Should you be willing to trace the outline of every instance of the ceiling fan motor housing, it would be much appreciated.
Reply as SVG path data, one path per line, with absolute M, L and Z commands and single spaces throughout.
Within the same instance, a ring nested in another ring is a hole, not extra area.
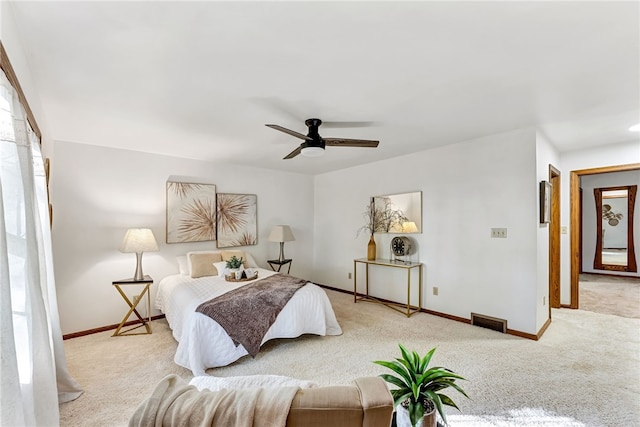
M 305 125 L 308 127 L 309 131 L 307 135 L 308 137 L 312 138 L 312 142 L 308 140 L 301 144 L 301 148 L 304 149 L 310 147 L 319 147 L 323 149 L 325 148 L 325 142 L 319 134 L 318 128 L 322 123 L 321 119 L 313 118 L 305 120 Z

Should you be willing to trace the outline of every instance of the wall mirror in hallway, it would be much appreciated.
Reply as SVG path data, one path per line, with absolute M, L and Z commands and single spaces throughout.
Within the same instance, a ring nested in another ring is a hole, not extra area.
M 376 221 L 382 224 L 377 230 L 382 233 L 422 233 L 422 202 L 421 191 L 413 192 L 374 196 L 373 201 L 375 212 Z
M 597 224 L 596 251 L 594 259 L 594 269 L 630 272 L 637 272 L 637 264 L 635 255 L 633 221 L 637 186 L 629 186 L 598 188 L 594 188 Z

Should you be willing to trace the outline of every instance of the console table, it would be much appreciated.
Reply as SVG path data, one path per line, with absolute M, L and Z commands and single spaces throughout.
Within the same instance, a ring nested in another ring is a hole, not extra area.
M 414 313 L 421 310 L 422 290 L 422 263 L 416 262 L 409 262 L 381 259 L 369 260 L 365 258 L 354 259 L 354 303 L 361 301 L 366 301 L 380 303 L 409 317 Z M 369 295 L 369 265 L 393 268 L 405 269 L 407 272 L 406 282 L 407 288 L 407 300 L 406 304 L 383 300 Z M 417 269 L 419 278 L 418 289 L 418 306 L 412 306 L 410 302 L 411 294 L 411 273 L 413 269 Z M 365 265 L 365 295 L 358 297 L 357 290 L 357 263 L 361 263 Z

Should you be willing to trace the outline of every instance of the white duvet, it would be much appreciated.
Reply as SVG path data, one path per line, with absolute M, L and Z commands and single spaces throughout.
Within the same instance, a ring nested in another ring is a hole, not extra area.
M 223 277 L 209 276 L 195 279 L 185 275 L 173 275 L 163 278 L 159 283 L 155 306 L 165 314 L 178 345 L 174 360 L 179 365 L 191 370 L 195 376 L 203 375 L 207 368 L 225 366 L 248 354 L 242 345 L 236 346 L 223 328 L 211 318 L 195 311 L 198 305 L 231 290 L 253 282 L 227 282 Z M 273 338 L 294 338 L 304 334 L 329 335 L 340 335 L 342 331 L 335 317 L 334 311 L 324 290 L 312 283 L 308 283 L 295 293 L 279 314 L 262 341 L 262 344 Z M 260 268 L 258 280 L 276 273 Z

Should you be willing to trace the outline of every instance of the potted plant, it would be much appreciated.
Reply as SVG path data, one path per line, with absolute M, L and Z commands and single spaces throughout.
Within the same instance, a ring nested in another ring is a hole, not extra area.
M 241 275 L 241 268 L 243 265 L 243 259 L 239 258 L 234 255 L 234 256 L 230 257 L 226 262 L 226 266 L 232 274 L 236 277 L 234 278 L 239 279 Z
M 436 348 L 431 349 L 422 359 L 416 351 L 409 352 L 403 345 L 399 345 L 403 357 L 390 361 L 375 361 L 375 363 L 392 370 L 398 375 L 384 374 L 380 375 L 384 380 L 398 388 L 391 391 L 397 411 L 398 425 L 400 427 L 401 411 L 406 410 L 411 426 L 436 427 L 436 409 L 446 426 L 446 416 L 443 410 L 443 405 L 450 406 L 460 410 L 450 398 L 440 392 L 449 387 L 453 388 L 466 397 L 469 397 L 455 381 L 465 379 L 461 376 L 443 367 L 428 367 Z

